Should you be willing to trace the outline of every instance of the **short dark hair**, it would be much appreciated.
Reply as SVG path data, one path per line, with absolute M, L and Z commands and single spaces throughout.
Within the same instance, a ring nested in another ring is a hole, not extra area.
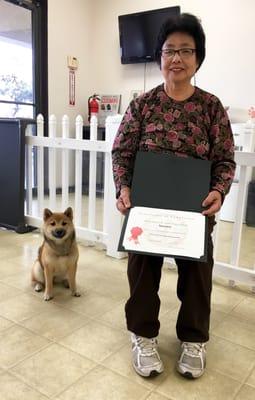
M 161 27 L 158 37 L 155 52 L 155 59 L 159 66 L 161 66 L 161 53 L 162 47 L 168 36 L 173 33 L 177 32 L 181 32 L 189 34 L 194 39 L 196 47 L 196 57 L 198 64 L 197 70 L 199 69 L 205 57 L 205 34 L 201 24 L 198 18 L 191 14 L 183 13 L 176 16 L 171 17 L 165 21 Z

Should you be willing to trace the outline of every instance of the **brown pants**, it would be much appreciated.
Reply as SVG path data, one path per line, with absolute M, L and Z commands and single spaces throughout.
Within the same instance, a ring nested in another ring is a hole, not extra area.
M 205 342 L 209 340 L 210 306 L 210 302 L 212 286 L 213 252 L 213 247 L 211 235 L 215 223 L 214 218 L 209 218 L 208 258 L 206 263 L 190 260 L 175 259 L 178 269 L 177 295 L 181 303 L 176 326 L 177 336 L 181 341 L 198 342 Z M 160 325 L 158 318 L 160 306 L 160 299 L 158 295 L 163 261 L 162 257 L 129 253 L 128 258 L 128 277 L 130 289 L 130 297 L 125 306 L 127 325 L 128 330 L 140 336 L 150 338 L 158 336 Z

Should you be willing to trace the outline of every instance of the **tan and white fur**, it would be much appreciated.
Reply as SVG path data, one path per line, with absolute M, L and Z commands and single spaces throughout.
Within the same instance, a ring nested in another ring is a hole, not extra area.
M 66 287 L 71 289 L 72 296 L 78 297 L 81 295 L 77 292 L 76 285 L 76 273 L 79 254 L 75 236 L 75 229 L 73 223 L 73 212 L 71 206 L 62 213 L 55 213 L 46 208 L 44 211 L 43 219 L 44 221 L 42 230 L 43 229 L 44 240 L 38 251 L 38 257 L 33 266 L 32 271 L 32 283 L 34 286 L 35 291 L 39 292 L 45 288 L 44 295 L 44 300 L 48 301 L 53 298 L 53 281 L 62 281 Z

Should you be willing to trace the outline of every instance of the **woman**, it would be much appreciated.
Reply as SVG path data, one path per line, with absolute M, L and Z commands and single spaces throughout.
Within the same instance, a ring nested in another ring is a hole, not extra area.
M 204 373 L 206 358 L 206 343 L 209 339 L 210 303 L 212 285 L 213 249 L 211 234 L 213 229 L 215 213 L 219 211 L 225 196 L 229 191 L 235 172 L 233 135 L 227 115 L 221 103 L 217 97 L 193 85 L 191 81 L 205 58 L 205 34 L 199 21 L 194 15 L 182 14 L 165 22 L 159 34 L 156 51 L 156 60 L 160 67 L 165 82 L 131 102 L 124 116 L 113 145 L 113 170 L 116 187 L 118 210 L 123 214 L 131 207 L 130 194 L 135 156 L 137 151 L 149 151 L 171 153 L 177 156 L 188 156 L 212 161 L 212 166 L 210 190 L 202 204 L 205 208 L 203 214 L 209 217 L 208 259 L 206 263 L 196 261 L 176 259 L 178 270 L 177 294 L 181 303 L 176 326 L 177 335 L 181 343 L 181 352 L 176 369 L 184 376 L 190 378 L 198 378 Z M 129 253 L 128 258 L 128 276 L 130 288 L 130 297 L 125 306 L 127 327 L 131 333 L 133 365 L 137 373 L 146 377 L 163 372 L 163 365 L 157 350 L 157 340 L 160 324 L 158 319 L 160 304 L 158 293 L 163 261 L 162 257 Z

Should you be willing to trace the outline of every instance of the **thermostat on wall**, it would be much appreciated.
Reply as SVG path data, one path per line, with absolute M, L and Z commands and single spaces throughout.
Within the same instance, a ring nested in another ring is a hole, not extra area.
M 68 56 L 67 59 L 67 66 L 72 69 L 77 69 L 78 67 L 78 62 L 77 58 L 72 56 Z

